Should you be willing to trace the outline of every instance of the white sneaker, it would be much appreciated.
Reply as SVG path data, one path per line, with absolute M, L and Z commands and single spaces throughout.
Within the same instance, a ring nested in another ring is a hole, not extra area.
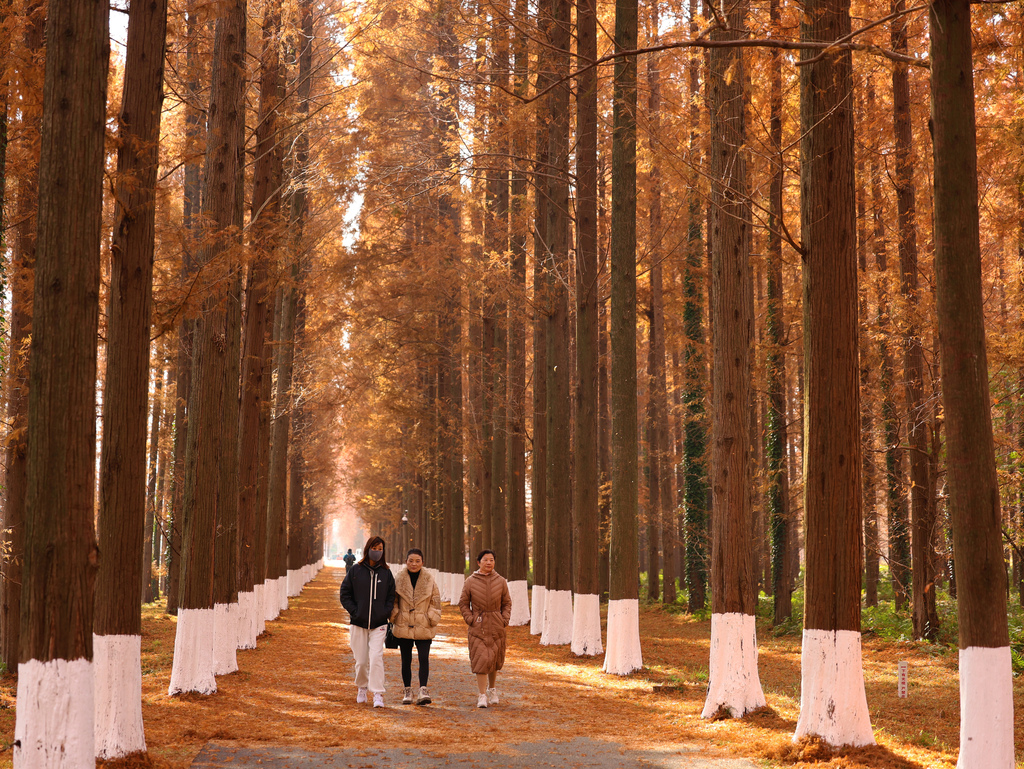
M 407 705 L 413 703 L 412 691 L 412 687 L 404 687 L 403 694 L 402 704 Z
M 482 693 L 478 695 L 477 708 L 488 708 L 488 698 L 486 694 Z
M 496 688 L 487 688 L 487 700 L 489 705 L 494 705 L 499 703 L 499 699 L 498 694 Z
M 422 685 L 419 689 L 419 695 L 416 701 L 416 705 L 425 705 L 430 704 L 432 700 L 428 693 L 427 687 Z
M 361 705 L 367 701 L 367 689 L 362 687 L 358 688 L 356 702 Z
M 373 708 L 381 708 L 385 707 L 382 693 L 376 692 L 373 696 Z

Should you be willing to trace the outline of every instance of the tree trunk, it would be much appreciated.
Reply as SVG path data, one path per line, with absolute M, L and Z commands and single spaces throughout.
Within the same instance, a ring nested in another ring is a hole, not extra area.
M 528 589 L 529 553 L 527 537 L 526 498 L 526 329 L 526 322 L 527 178 L 523 165 L 528 149 L 523 132 L 517 130 L 512 137 L 511 207 L 510 214 L 511 285 L 509 296 L 508 363 L 508 433 L 507 484 L 509 561 L 506 573 L 513 602 L 510 625 L 527 625 L 531 620 Z M 526 95 L 529 51 L 527 37 L 521 25 L 515 32 L 513 47 L 514 88 L 518 94 Z M 526 0 L 516 0 L 514 12 L 516 20 L 526 24 L 528 12 Z
M 805 393 L 804 486 L 806 577 L 802 662 L 804 672 L 796 737 L 817 736 L 830 745 L 863 745 L 874 744 L 862 675 L 860 645 L 860 597 L 862 558 L 860 464 L 860 421 L 858 383 L 856 221 L 851 61 L 850 51 L 830 52 L 801 70 L 801 226 L 803 249 Z M 835 41 L 850 33 L 849 0 L 817 0 L 807 5 L 800 36 L 805 41 Z M 815 55 L 804 50 L 804 59 Z
M 770 145 L 775 155 L 771 167 L 767 253 L 766 374 L 768 399 L 765 426 L 766 504 L 769 532 L 773 603 L 773 622 L 778 625 L 792 616 L 792 578 L 789 567 L 790 540 L 795 536 L 790 511 L 789 488 L 786 464 L 788 445 L 786 402 L 786 349 L 788 342 L 784 313 L 785 303 L 782 262 L 783 191 L 784 174 L 782 135 L 782 55 L 779 50 L 771 53 L 770 78 Z M 773 35 L 779 29 L 780 19 L 779 0 L 770 0 L 770 15 Z
M 598 582 L 600 599 L 606 602 L 609 590 L 610 568 L 609 558 L 611 455 L 610 370 L 609 332 L 608 322 L 609 312 L 608 299 L 599 299 L 599 381 L 598 388 L 599 410 L 599 466 L 600 470 Z M 603 155 L 599 161 L 598 178 L 598 221 L 599 275 L 607 269 L 607 252 L 604 246 L 607 242 L 607 214 L 605 202 L 605 189 L 604 176 L 605 166 Z M 607 278 L 601 288 L 607 287 Z
M 1012 676 L 1005 598 L 1006 580 L 1002 555 L 1000 500 L 996 474 L 985 342 L 978 212 L 977 165 L 970 7 L 968 0 L 938 0 L 930 6 L 931 104 L 934 169 L 936 295 L 950 510 L 957 564 L 961 707 L 960 769 L 1008 769 L 1014 766 Z
M 598 575 L 600 485 L 599 412 L 600 403 L 599 298 L 600 266 L 598 251 L 597 114 L 597 70 L 586 66 L 597 58 L 597 23 L 596 0 L 577 0 L 577 68 L 580 72 L 576 86 L 577 121 L 576 176 L 577 182 L 576 205 L 577 228 L 576 233 L 576 345 L 577 375 L 575 395 L 576 414 L 574 456 L 575 487 L 574 580 L 573 629 L 571 651 L 577 655 L 596 655 L 602 653 L 599 580 Z
M 218 288 L 204 301 L 202 314 L 196 324 L 184 471 L 185 488 L 182 511 L 185 523 L 182 564 L 180 608 L 169 694 L 194 691 L 207 695 L 216 691 L 214 661 L 214 558 L 220 484 L 226 372 L 228 368 L 227 309 L 234 281 L 230 271 L 230 252 L 235 246 L 230 232 L 236 225 L 236 187 L 241 171 L 239 164 L 239 125 L 243 118 L 245 0 L 236 0 L 225 8 L 216 28 L 205 167 L 203 178 L 203 217 L 214 230 L 205 236 L 197 258 L 198 265 L 209 266 L 225 263 L 228 271 Z
M 745 209 L 748 193 L 743 98 L 745 63 L 741 47 L 711 49 L 709 56 L 710 166 L 711 188 L 711 283 L 712 375 L 712 435 L 711 478 L 714 497 L 711 550 L 712 629 L 708 692 L 701 717 L 711 718 L 725 712 L 736 718 L 766 705 L 757 670 L 755 615 L 757 601 L 753 565 L 753 519 L 748 488 L 751 472 L 750 431 L 751 349 L 754 344 L 749 229 Z M 729 31 L 712 31 L 712 40 L 742 39 L 749 5 L 742 1 L 731 8 L 728 19 Z
M 15 670 L 20 658 L 19 652 L 25 533 L 25 499 L 27 488 L 27 443 L 29 358 L 27 354 L 31 331 L 37 237 L 37 216 L 39 176 L 38 153 L 30 150 L 18 180 L 15 239 L 10 270 L 11 306 L 8 349 L 9 365 L 6 387 L 8 428 L 3 525 L 0 529 L 0 541 L 7 556 L 0 560 L 0 588 L 3 592 L 0 619 L 3 659 L 9 670 Z M 43 67 L 41 62 L 20 72 L 22 97 L 20 104 L 23 140 L 28 148 L 37 141 L 41 128 L 43 81 Z M 26 12 L 27 19 L 23 42 L 27 58 L 35 62 L 43 57 L 46 7 L 43 1 L 29 3 Z
M 892 76 L 895 161 L 893 175 L 896 192 L 899 236 L 898 241 L 901 292 L 908 308 L 904 322 L 903 360 L 908 443 L 909 447 L 911 552 L 913 597 L 913 625 L 915 638 L 936 639 L 939 628 L 935 587 L 936 571 L 931 543 L 935 524 L 929 514 L 928 493 L 927 418 L 924 408 L 924 359 L 918 317 L 918 261 L 913 143 L 910 115 L 909 73 L 907 65 L 898 63 L 893 66 Z M 896 17 L 892 23 L 891 34 L 893 50 L 905 52 L 908 47 L 904 0 L 894 0 L 892 8 Z
M 99 553 L 94 536 L 96 429 L 95 395 L 106 99 L 109 54 L 107 5 L 79 0 L 54 0 L 48 5 L 46 69 L 40 142 L 38 220 L 29 380 L 27 481 L 18 681 L 19 699 L 37 706 L 17 709 L 13 762 L 20 767 L 42 765 L 60 760 L 66 766 L 94 765 L 93 701 L 90 696 L 63 697 L 61 718 L 50 712 L 61 692 L 93 691 L 93 592 Z M 139 538 L 128 564 L 131 610 L 137 614 L 143 499 L 137 510 Z M 137 460 L 145 462 L 145 399 L 140 418 L 142 445 Z M 139 475 L 138 494 L 144 495 L 144 477 Z
M 625 56 L 615 60 L 613 85 L 611 267 L 611 363 L 613 387 L 611 398 L 612 439 L 612 478 L 610 556 L 611 571 L 607 631 L 607 648 L 604 671 L 623 676 L 642 667 L 639 622 L 637 537 L 638 504 L 636 310 L 636 149 L 637 63 L 635 57 Z M 616 52 L 636 50 L 638 38 L 638 0 L 616 0 L 614 42 Z
M 153 576 L 155 549 L 159 545 L 154 539 L 157 499 L 157 482 L 159 474 L 159 448 L 162 427 L 164 370 L 162 360 L 157 368 L 153 388 L 154 394 L 152 408 L 151 427 L 149 433 L 148 475 L 146 489 L 143 557 L 141 578 L 143 595 L 143 603 L 152 603 L 157 598 L 159 587 Z

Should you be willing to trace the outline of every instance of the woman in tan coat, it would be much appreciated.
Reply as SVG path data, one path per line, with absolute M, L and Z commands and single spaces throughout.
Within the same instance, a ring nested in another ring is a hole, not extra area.
M 416 705 L 426 705 L 432 702 L 427 690 L 430 646 L 441 617 L 441 604 L 439 590 L 431 574 L 423 568 L 423 555 L 421 550 L 414 548 L 409 550 L 405 567 L 398 574 L 396 580 L 396 601 L 391 617 L 394 635 L 398 641 L 401 654 L 404 691 L 403 704 L 411 704 L 413 700 L 411 681 L 412 647 L 416 646 L 419 666 L 418 674 L 419 686 Z
M 468 628 L 468 639 L 471 667 L 477 678 L 479 693 L 477 707 L 484 708 L 499 702 L 496 687 L 496 674 L 503 666 L 506 649 L 506 629 L 510 620 L 512 602 L 506 580 L 495 571 L 495 558 L 493 550 L 485 549 L 477 557 L 478 569 L 466 581 L 458 604 Z

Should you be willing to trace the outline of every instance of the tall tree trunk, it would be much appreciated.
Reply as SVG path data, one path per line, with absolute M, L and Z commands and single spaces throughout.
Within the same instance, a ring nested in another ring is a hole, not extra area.
M 239 547 L 238 589 L 239 595 L 239 629 L 238 648 L 255 648 L 264 612 L 264 565 L 257 561 L 257 539 L 265 539 L 265 528 L 258 523 L 266 517 L 261 514 L 259 487 L 267 468 L 260 460 L 263 446 L 269 443 L 269 437 L 263 430 L 269 422 L 261 416 L 268 405 L 263 402 L 264 381 L 271 378 L 270 348 L 267 344 L 271 321 L 272 297 L 269 268 L 280 237 L 281 219 L 281 187 L 283 176 L 282 144 L 278 134 L 277 115 L 284 92 L 279 54 L 281 15 L 280 3 L 274 1 L 265 9 L 260 70 L 259 118 L 256 130 L 256 159 L 254 163 L 250 246 L 252 255 L 248 270 L 241 364 L 241 395 L 239 418 L 240 469 L 238 515 Z
M 570 89 L 569 83 L 571 32 L 571 0 L 552 0 L 550 16 L 545 20 L 546 43 L 551 47 L 550 71 L 558 83 L 547 97 L 551 117 L 548 136 L 547 207 L 547 249 L 545 267 L 549 275 L 549 313 L 547 317 L 547 399 L 546 410 L 547 430 L 546 539 L 548 551 L 571 549 L 572 509 L 572 468 L 571 379 L 569 296 L 569 141 Z M 544 625 L 540 644 L 570 644 L 572 639 L 572 606 L 571 557 L 547 558 L 547 571 Z
M 580 72 L 576 86 L 577 121 L 576 176 L 577 182 L 576 205 L 577 228 L 576 233 L 576 357 L 578 374 L 575 393 L 576 414 L 574 456 L 575 487 L 574 588 L 572 652 L 577 655 L 594 655 L 602 653 L 599 581 L 598 575 L 600 483 L 599 446 L 600 367 L 599 362 L 599 295 L 600 267 L 598 251 L 597 114 L 598 109 L 596 68 L 586 66 L 597 59 L 597 23 L 596 0 L 577 0 L 577 68 Z
M 957 570 L 961 706 L 960 769 L 1008 769 L 1014 766 L 1012 674 L 1005 599 L 1006 579 L 1002 554 L 1000 500 L 995 463 L 985 341 L 978 211 L 977 164 L 970 7 L 968 0 L 938 0 L 930 6 L 931 106 L 934 169 L 936 298 L 946 435 L 947 477 Z
M 924 404 L 924 359 L 918 317 L 918 261 L 913 143 L 910 109 L 909 67 L 897 62 L 892 71 L 895 164 L 893 174 L 896 191 L 899 239 L 900 288 L 908 309 L 904 320 L 903 361 L 908 443 L 909 447 L 911 552 L 913 597 L 913 628 L 915 638 L 936 639 L 939 628 L 935 587 L 936 571 L 932 543 L 935 521 L 929 516 L 928 491 L 928 427 Z M 892 48 L 898 52 L 907 51 L 907 33 L 904 0 L 894 0 L 892 7 L 895 16 L 891 29 Z
M 533 541 L 532 545 L 534 582 L 531 598 L 531 634 L 541 634 L 544 626 L 547 573 L 546 543 L 547 511 L 546 499 L 548 450 L 546 409 L 547 405 L 547 351 L 549 287 L 545 265 L 549 248 L 547 182 L 549 154 L 548 140 L 550 111 L 548 99 L 540 99 L 537 106 L 534 175 L 535 196 L 533 266 L 533 298 L 532 371 L 533 395 L 532 412 L 533 446 L 531 472 Z M 548 61 L 551 55 L 546 45 L 539 45 L 537 55 L 537 91 L 546 88 L 551 81 Z M 551 0 L 540 0 L 538 6 L 538 26 L 546 23 L 545 19 L 551 12 Z
M 636 149 L 637 63 L 635 57 L 625 56 L 615 59 L 613 90 L 612 164 L 611 269 L 611 364 L 613 385 L 611 399 L 612 437 L 612 483 L 610 556 L 611 570 L 605 672 L 626 675 L 643 665 L 639 631 L 638 568 L 637 548 L 638 474 L 636 320 Z M 638 38 L 638 0 L 616 0 L 615 13 L 614 47 L 616 52 L 636 50 Z
M 183 547 L 180 605 L 169 694 L 195 691 L 206 695 L 216 691 L 214 649 L 214 563 L 224 415 L 225 378 L 228 369 L 227 310 L 234 281 L 230 271 L 204 302 L 202 314 L 196 323 L 185 454 L 183 516 L 185 520 Z M 203 216 L 213 230 L 205 238 L 196 260 L 201 266 L 230 262 L 234 241 L 231 232 L 236 224 L 236 188 L 239 178 L 239 124 L 243 117 L 245 0 L 236 0 L 225 7 L 216 27 L 205 166 L 203 178 Z
M 804 489 L 806 570 L 801 705 L 795 737 L 816 736 L 831 745 L 865 745 L 874 744 L 863 681 L 860 646 L 860 597 L 862 558 L 860 464 L 860 422 L 858 385 L 856 219 L 851 52 L 829 52 L 801 68 L 801 224 L 803 256 L 805 390 Z M 850 34 L 849 0 L 815 0 L 807 5 L 800 34 L 803 41 L 834 41 Z M 805 59 L 817 54 L 804 50 Z
M 185 132 L 187 159 L 185 163 L 182 206 L 184 237 L 179 284 L 183 288 L 190 285 L 197 267 L 194 250 L 200 242 L 201 213 L 200 166 L 204 111 L 200 93 L 201 70 L 198 39 L 204 26 L 198 22 L 196 9 L 190 4 L 186 22 L 186 65 L 188 69 L 188 91 L 185 106 Z M 183 551 L 184 513 L 184 487 L 188 408 L 191 392 L 195 319 L 187 310 L 179 324 L 178 333 L 174 454 L 172 480 L 167 599 L 167 613 L 177 615 Z
M 37 706 L 17 709 L 13 762 L 20 767 L 48 764 L 59 755 L 64 766 L 94 765 L 93 700 L 87 693 L 93 690 L 93 591 L 99 554 L 94 535 L 96 424 L 95 398 L 106 99 L 109 54 L 107 5 L 79 0 L 55 0 L 48 5 L 46 66 L 40 151 L 38 221 L 29 382 L 27 482 L 18 682 L 19 700 Z M 128 561 L 131 611 L 137 615 L 144 479 L 139 475 L 138 541 Z M 53 703 L 56 692 L 87 692 L 63 700 L 62 717 L 56 717 L 43 703 Z M 145 397 L 139 419 L 143 442 L 137 458 L 145 462 Z
M 29 355 L 37 239 L 37 215 L 39 177 L 38 152 L 29 149 L 38 139 L 41 128 L 43 83 L 43 67 L 41 63 L 21 69 L 21 130 L 27 151 L 27 161 L 18 178 L 15 237 L 11 266 L 11 311 L 9 333 L 9 368 L 6 386 L 8 430 L 3 525 L 0 530 L 3 551 L 8 554 L 0 562 L 2 653 L 9 670 L 15 670 L 20 658 L 19 650 L 24 556 L 25 506 L 27 487 L 27 444 Z M 26 26 L 23 41 L 26 58 L 34 62 L 43 57 L 46 7 L 42 0 L 28 4 Z
M 600 479 L 599 516 L 599 554 L 598 558 L 599 580 L 599 593 L 602 601 L 607 600 L 610 575 L 609 550 L 611 455 L 610 367 L 609 334 L 609 308 L 607 299 L 599 299 L 599 369 L 598 373 L 599 425 L 599 457 Z M 604 157 L 600 157 L 598 173 L 598 223 L 599 275 L 607 270 L 607 209 L 605 204 Z M 607 278 L 600 285 L 602 295 L 608 283 Z
M 508 307 L 509 318 L 508 343 L 508 427 L 507 485 L 509 560 L 506 572 L 513 603 L 510 625 L 527 625 L 531 619 L 528 590 L 529 552 L 527 538 L 526 493 L 526 319 L 527 191 L 527 177 L 524 164 L 528 150 L 525 134 L 517 129 L 512 136 L 512 155 L 510 215 L 511 285 Z M 527 35 L 524 31 L 528 13 L 527 0 L 516 0 L 514 14 L 518 24 L 513 41 L 514 88 L 517 94 L 525 95 L 528 87 L 527 76 L 529 52 Z
M 788 445 L 786 404 L 786 349 L 788 342 L 784 314 L 785 307 L 782 260 L 783 192 L 784 173 L 782 135 L 782 55 L 779 50 L 771 53 L 770 78 L 770 145 L 774 154 L 771 169 L 767 252 L 766 373 L 768 397 L 765 431 L 766 495 L 766 509 L 769 529 L 774 623 L 778 624 L 790 618 L 792 613 L 792 578 L 789 567 L 790 541 L 795 535 L 790 513 L 789 487 L 786 464 Z M 773 35 L 780 28 L 779 0 L 770 0 L 770 15 Z
M 689 202 L 686 263 L 683 281 L 684 305 L 683 318 L 686 340 L 684 360 L 686 386 L 684 398 L 685 418 L 684 456 L 685 478 L 684 504 L 685 508 L 685 562 L 689 612 L 696 612 L 705 609 L 708 565 L 708 509 L 710 505 L 706 462 L 707 428 L 704 402 L 707 389 L 707 368 L 703 353 L 705 342 L 701 263 L 703 248 L 701 225 L 701 204 L 699 195 L 691 194 Z M 689 92 L 691 129 L 689 140 L 689 150 L 692 158 L 699 154 L 697 131 L 698 121 L 699 70 L 697 54 L 690 58 Z M 690 35 L 697 35 L 696 0 L 690 0 Z
M 709 53 L 709 81 L 711 202 L 709 224 L 711 239 L 711 286 L 712 372 L 712 435 L 711 478 L 714 497 L 711 544 L 712 628 L 708 692 L 701 717 L 712 718 L 725 711 L 736 718 L 766 705 L 757 670 L 755 614 L 757 600 L 753 568 L 752 515 L 748 485 L 751 475 L 750 427 L 751 351 L 754 342 L 749 227 L 745 212 L 748 189 L 745 150 L 744 88 L 746 76 L 742 47 L 714 48 Z M 713 30 L 712 40 L 742 39 L 749 5 L 744 0 L 731 7 L 727 21 L 730 30 Z

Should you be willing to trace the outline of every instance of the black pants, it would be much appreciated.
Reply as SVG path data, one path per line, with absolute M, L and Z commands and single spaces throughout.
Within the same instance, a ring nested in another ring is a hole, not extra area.
M 414 643 L 417 651 L 419 671 L 418 672 L 419 686 L 427 686 L 429 674 L 429 653 L 432 639 L 417 640 L 402 638 L 397 638 L 401 655 L 403 687 L 411 687 L 411 677 L 412 651 Z

